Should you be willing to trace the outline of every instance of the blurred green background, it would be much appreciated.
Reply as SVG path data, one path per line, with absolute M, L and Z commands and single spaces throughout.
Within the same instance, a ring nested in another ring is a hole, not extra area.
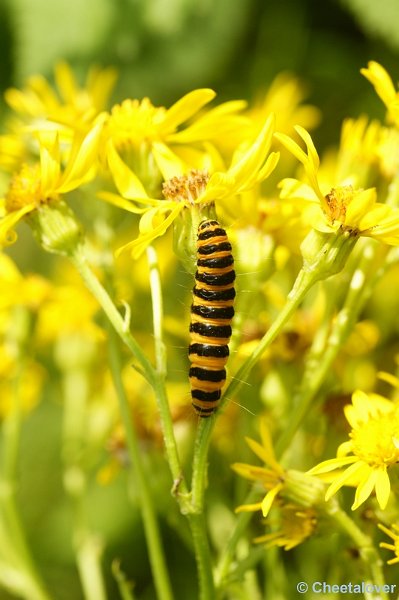
M 239 97 L 251 98 L 262 88 L 266 88 L 275 75 L 282 70 L 290 70 L 309 84 L 309 99 L 324 111 L 324 119 L 318 132 L 322 143 L 336 140 L 338 127 L 343 117 L 355 115 L 364 110 L 383 111 L 371 87 L 358 72 L 371 59 L 382 63 L 395 80 L 399 50 L 399 35 L 396 0 L 336 0 L 129 0 L 0 0 L 0 48 L 2 59 L 0 69 L 0 84 L 3 89 L 10 85 L 20 85 L 27 76 L 37 72 L 51 78 L 54 63 L 61 58 L 69 61 L 79 71 L 85 72 L 93 61 L 102 65 L 116 65 L 121 72 L 114 99 L 149 96 L 153 102 L 167 105 L 192 88 L 204 86 L 215 88 L 221 100 Z

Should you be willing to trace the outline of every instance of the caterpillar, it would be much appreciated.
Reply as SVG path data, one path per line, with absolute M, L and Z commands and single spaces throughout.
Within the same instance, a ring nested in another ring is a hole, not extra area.
M 234 279 L 235 281 L 234 261 L 229 240 L 225 231 L 216 220 L 207 220 L 201 222 L 198 228 L 197 245 L 197 266 L 191 311 L 189 358 L 191 365 L 189 372 L 191 390 L 192 404 L 199 417 L 209 417 L 216 409 L 226 377 L 225 367 L 229 354 L 228 346 L 232 331 L 231 324 L 234 313 L 233 305 L 235 296 Z

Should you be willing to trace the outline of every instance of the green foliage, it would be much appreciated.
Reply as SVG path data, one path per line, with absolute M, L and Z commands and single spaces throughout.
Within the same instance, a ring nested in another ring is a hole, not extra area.
M 386 44 L 395 50 L 399 49 L 398 11 L 398 4 L 396 0 L 380 0 L 376 3 L 375 0 L 342 0 L 342 2 L 354 15 L 357 21 L 364 31 L 371 37 L 379 38 L 385 41 Z

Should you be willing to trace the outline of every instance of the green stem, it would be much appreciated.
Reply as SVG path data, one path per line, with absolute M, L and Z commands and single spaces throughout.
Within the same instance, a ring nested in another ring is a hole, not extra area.
M 64 484 L 65 490 L 69 497 L 73 511 L 73 542 L 76 554 L 77 566 L 85 600 L 106 600 L 106 590 L 101 565 L 102 543 L 90 529 L 88 523 L 88 514 L 86 502 L 87 476 L 84 466 L 84 460 L 86 451 L 87 407 L 89 394 L 88 383 L 88 374 L 89 362 L 94 346 L 85 342 L 82 337 L 60 337 L 56 349 L 55 356 L 59 367 L 63 373 L 63 397 L 64 401 L 63 422 L 63 444 L 62 453 L 64 465 Z
M 275 445 L 276 456 L 281 457 L 290 445 L 293 438 L 306 416 L 315 397 L 331 370 L 332 365 L 340 350 L 346 341 L 354 326 L 358 317 L 382 272 L 381 266 L 386 256 L 387 249 L 379 250 L 379 254 L 376 258 L 376 247 L 374 242 L 365 244 L 359 263 L 354 270 L 343 306 L 334 320 L 332 328 L 326 342 L 326 346 L 320 347 L 318 338 L 315 342 L 315 345 L 310 353 L 299 396 L 294 403 L 294 408 L 286 425 Z
M 206 476 L 208 460 L 208 451 L 210 443 L 213 426 L 209 419 L 200 419 L 197 430 L 197 434 L 194 447 L 193 466 L 191 488 L 191 502 L 194 513 L 199 514 L 203 512 L 204 497 Z
M 345 512 L 340 509 L 336 501 L 326 503 L 325 510 L 329 517 L 355 544 L 359 551 L 362 561 L 369 572 L 369 582 L 365 582 L 379 587 L 382 591 L 385 583 L 383 572 L 383 563 L 376 549 L 373 545 L 371 538 L 362 532 L 352 519 Z M 388 596 L 385 592 L 381 591 L 373 593 L 365 593 L 366 600 L 387 600 Z
M 0 482 L 0 504 L 1 508 L 0 517 L 2 524 L 0 528 L 4 533 L 4 537 L 0 541 L 4 546 L 0 552 L 6 559 L 14 555 L 14 563 L 21 575 L 21 580 L 24 580 L 25 597 L 34 600 L 50 600 L 37 571 L 29 548 L 21 521 L 15 497 L 17 482 L 17 468 L 22 420 L 21 387 L 21 379 L 23 375 L 24 363 L 23 351 L 26 339 L 29 334 L 29 327 L 27 311 L 23 308 L 17 306 L 14 311 L 8 342 L 13 346 L 17 359 L 16 371 L 12 383 L 12 396 L 9 410 L 3 421 L 2 460 Z
M 252 353 L 240 368 L 231 381 L 224 393 L 221 405 L 222 406 L 226 403 L 243 383 L 255 365 L 269 346 L 274 340 L 280 332 L 297 307 L 303 300 L 309 290 L 321 277 L 315 272 L 302 269 L 298 275 L 293 287 L 287 298 L 287 302 L 277 317 Z
M 175 482 L 180 481 L 180 489 L 181 495 L 178 496 L 182 511 L 189 511 L 189 506 L 187 495 L 187 488 L 182 477 L 182 471 L 175 441 L 172 421 L 164 385 L 164 374 L 157 371 L 144 354 L 139 345 L 131 333 L 128 325 L 123 319 L 110 297 L 89 266 L 82 247 L 78 247 L 70 257 L 86 285 L 98 302 L 107 316 L 114 329 L 139 363 L 139 370 L 153 388 L 157 400 L 163 432 L 166 452 L 170 469 Z
M 77 562 L 81 581 L 85 599 L 90 600 L 105 600 L 107 599 L 101 566 L 101 558 L 103 550 L 103 546 L 100 539 L 86 530 L 82 532 L 82 539 L 77 541 Z
M 215 600 L 215 589 L 212 568 L 211 554 L 210 549 L 209 542 L 206 531 L 206 527 L 203 514 L 189 514 L 187 515 L 192 535 L 195 550 L 195 554 L 199 578 L 200 596 L 200 600 Z
M 149 383 L 153 383 L 155 375 L 154 369 L 150 362 L 142 351 L 140 346 L 131 333 L 129 329 L 129 323 L 126 323 L 112 301 L 109 295 L 91 269 L 83 252 L 82 246 L 78 246 L 70 257 L 71 260 L 77 269 L 87 287 L 99 303 L 117 333 L 139 363 L 140 367 L 140 371 Z
M 112 572 L 117 584 L 120 595 L 122 600 L 136 600 L 132 589 L 133 587 L 131 583 L 127 580 L 126 576 L 122 570 L 121 570 L 119 562 L 115 560 L 112 564 Z
M 121 416 L 124 426 L 129 453 L 137 480 L 140 505 L 148 548 L 151 567 L 158 598 L 162 600 L 172 600 L 173 596 L 168 573 L 152 496 L 149 484 L 149 477 L 146 473 L 143 464 L 136 432 L 134 428 L 128 401 L 121 377 L 122 364 L 119 350 L 114 333 L 109 327 L 109 351 L 111 372 L 118 399 Z
M 177 450 L 172 418 L 165 386 L 165 380 L 167 369 L 166 354 L 162 331 L 163 317 L 162 287 L 161 285 L 157 255 L 153 247 L 149 247 L 147 251 L 150 273 L 150 283 L 153 317 L 154 344 L 155 350 L 156 368 L 154 374 L 153 386 L 162 425 L 164 441 L 169 464 L 173 479 L 173 490 L 179 504 L 181 512 L 185 514 L 191 511 L 188 491 Z
M 253 512 L 243 512 L 239 513 L 233 532 L 227 543 L 218 563 L 215 576 L 216 584 L 218 588 L 223 586 L 227 580 L 235 579 L 233 574 L 229 575 L 229 570 L 235 554 L 237 545 L 240 539 L 248 525 L 253 515 Z M 251 504 L 259 498 L 259 490 L 253 487 L 242 504 Z
M 187 515 L 192 535 L 199 578 L 200 594 L 201 600 L 213 600 L 215 594 L 209 544 L 205 523 L 203 516 L 202 505 L 197 503 L 198 496 L 203 497 L 203 491 L 197 492 L 196 487 L 192 491 L 192 498 L 190 502 L 185 482 L 180 471 L 179 478 L 175 479 L 178 498 L 182 512 Z M 154 248 L 148 247 L 147 252 L 150 270 L 150 281 L 153 311 L 155 353 L 158 381 L 155 388 L 160 411 L 169 410 L 164 383 L 166 368 L 166 355 L 162 332 L 162 324 L 163 320 L 161 287 L 157 257 Z M 166 432 L 165 440 L 168 441 L 169 435 L 173 436 L 173 432 Z M 194 462 L 198 456 L 198 452 L 194 452 Z
M 152 303 L 154 343 L 156 367 L 157 373 L 161 376 L 165 376 L 167 371 L 165 346 L 163 340 L 162 326 L 163 320 L 163 309 L 162 292 L 157 255 L 153 247 L 149 246 L 147 249 L 147 253 L 150 275 L 150 284 Z

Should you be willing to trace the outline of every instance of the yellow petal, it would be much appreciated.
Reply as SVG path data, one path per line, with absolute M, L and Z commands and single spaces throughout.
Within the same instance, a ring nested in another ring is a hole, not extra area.
M 239 505 L 235 510 L 236 513 L 245 512 L 252 512 L 256 511 L 261 510 L 262 506 L 262 503 L 254 503 L 256 504 Z
M 301 137 L 305 143 L 307 148 L 307 162 L 310 162 L 315 171 L 319 168 L 320 160 L 318 154 L 311 137 L 307 130 L 302 127 L 298 125 L 294 128 Z
M 224 134 L 230 128 L 236 129 L 237 125 L 237 120 L 247 122 L 246 118 L 235 114 L 247 107 L 247 102 L 242 100 L 237 100 L 224 103 L 208 111 L 203 115 L 196 119 L 194 123 L 180 131 L 167 137 L 167 141 L 172 143 L 187 144 L 195 142 L 208 140 Z
M 92 99 L 93 104 L 96 109 L 101 110 L 105 109 L 109 98 L 118 76 L 118 72 L 114 67 L 109 67 L 104 69 L 96 67 L 90 69 L 87 80 L 87 89 Z
M 275 132 L 274 137 L 292 154 L 303 164 L 307 163 L 308 158 L 305 152 L 301 149 L 299 145 L 287 135 L 279 132 Z
M 372 83 L 378 95 L 382 100 L 386 106 L 395 100 L 396 95 L 396 91 L 391 78 L 385 69 L 378 63 L 374 61 L 369 61 L 367 69 L 363 68 L 360 72 Z
M 262 443 L 267 459 L 265 460 L 266 464 L 267 464 L 275 469 L 277 473 L 284 472 L 282 468 L 279 464 L 275 456 L 274 450 L 269 428 L 266 419 L 261 419 L 260 430 Z
M 353 443 L 350 439 L 350 441 L 342 442 L 344 443 L 340 444 L 337 450 L 337 457 L 340 458 L 346 456 L 348 453 L 353 451 Z
M 349 456 L 351 457 L 346 457 L 329 459 L 320 463 L 306 472 L 310 475 L 318 475 L 324 473 L 326 473 L 350 464 L 358 459 L 354 456 Z
M 276 167 L 279 161 L 280 157 L 280 152 L 272 152 L 268 157 L 264 165 L 258 174 L 257 178 L 257 182 L 263 181 L 269 177 Z
M 375 188 L 368 188 L 370 189 L 363 190 L 359 192 L 355 192 L 353 197 L 346 209 L 345 224 L 357 227 L 359 224 L 361 219 L 370 212 L 371 208 L 376 204 L 376 192 Z M 362 224 L 362 229 L 367 227 Z
M 4 247 L 9 245 L 15 242 L 16 238 L 16 234 L 12 230 L 15 225 L 21 220 L 24 215 L 30 212 L 35 209 L 35 205 L 36 204 L 32 203 L 27 205 L 16 211 L 10 213 L 3 217 L 0 221 L 0 245 Z
M 380 507 L 382 511 L 385 509 L 389 499 L 391 488 L 390 484 L 390 480 L 386 469 L 379 469 L 375 487 L 376 491 L 376 497 Z
M 60 166 L 61 160 L 59 148 L 59 142 L 58 133 L 53 131 L 39 133 L 40 153 L 40 183 L 42 192 L 44 196 L 50 195 L 58 186 L 60 178 Z
M 184 204 L 177 204 L 174 209 L 170 212 L 169 216 L 165 218 L 164 215 L 157 214 L 158 224 L 152 228 L 149 226 L 151 221 L 153 224 L 154 214 L 152 213 L 146 217 L 143 226 L 148 228 L 148 232 L 140 234 L 138 238 L 119 248 L 116 253 L 117 257 L 122 252 L 128 249 L 132 251 L 132 257 L 136 259 L 142 254 L 150 243 L 156 238 L 164 234 L 168 228 L 173 222 L 184 207 Z
M 296 179 L 292 178 L 286 178 L 280 181 L 278 185 L 281 189 L 280 197 L 283 199 L 289 198 L 296 199 L 302 199 L 308 201 L 314 202 L 318 202 L 318 199 L 312 187 Z
M 325 497 L 326 502 L 343 486 L 348 483 L 351 478 L 358 475 L 364 468 L 364 463 L 357 461 L 351 465 L 340 475 L 337 478 L 328 488 Z
M 108 165 L 116 186 L 120 194 L 126 198 L 132 200 L 137 198 L 142 199 L 149 198 L 144 187 L 139 179 L 123 161 L 116 150 L 111 139 L 107 144 L 107 153 Z
M 68 63 L 64 61 L 60 61 L 55 68 L 55 78 L 57 86 L 61 93 L 63 100 L 67 103 L 73 105 L 76 101 L 77 96 L 79 92 L 74 75 L 71 68 Z
M 323 208 L 326 208 L 326 201 L 324 196 L 320 189 L 317 179 L 317 175 L 320 162 L 319 157 L 310 135 L 303 127 L 295 126 L 295 129 L 300 136 L 304 141 L 307 147 L 307 154 L 287 135 L 279 133 L 274 136 L 304 165 L 306 174 L 309 180 L 310 184 L 319 200 Z
M 156 163 L 165 181 L 175 176 L 181 176 L 185 174 L 188 169 L 187 165 L 167 146 L 160 142 L 153 142 L 152 147 L 152 152 Z
M 374 470 L 370 469 L 368 476 L 358 485 L 356 490 L 354 502 L 351 508 L 352 510 L 356 510 L 359 506 L 367 500 L 371 494 L 375 486 L 378 474 L 378 472 Z
M 205 88 L 203 89 L 198 89 L 188 93 L 180 99 L 168 109 L 162 123 L 162 129 L 165 135 L 167 132 L 171 133 L 182 123 L 187 120 L 213 99 L 216 95 L 215 91 Z
M 272 490 L 269 491 L 263 500 L 261 504 L 262 508 L 262 513 L 264 517 L 267 517 L 274 500 L 283 487 L 283 483 L 279 483 L 279 484 L 275 486 Z
M 108 192 L 100 192 L 96 195 L 102 199 L 117 207 L 132 213 L 137 214 L 142 214 L 149 209 L 146 207 L 138 207 L 132 202 L 116 194 Z
M 95 167 L 97 162 L 98 147 L 102 130 L 102 123 L 100 120 L 84 138 L 80 144 L 77 140 L 73 147 L 68 162 L 67 166 L 61 179 L 61 183 L 57 190 L 60 193 L 65 193 L 80 186 L 90 180 L 94 175 L 93 167 Z
M 270 114 L 254 142 L 250 144 L 249 148 L 240 159 L 237 163 L 231 166 L 227 173 L 231 177 L 235 179 L 235 185 L 231 193 L 235 193 L 249 189 L 257 182 L 257 177 L 264 164 L 267 155 L 269 151 L 273 134 L 275 121 L 274 114 Z

